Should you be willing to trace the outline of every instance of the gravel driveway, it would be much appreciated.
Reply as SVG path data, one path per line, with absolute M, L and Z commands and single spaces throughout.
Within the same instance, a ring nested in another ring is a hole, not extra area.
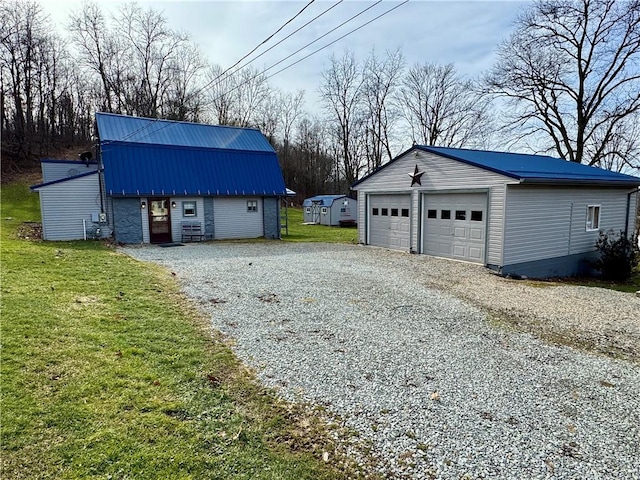
M 468 478 L 533 479 L 640 479 L 640 364 L 548 344 L 532 335 L 498 327 L 486 310 L 540 320 L 571 330 L 582 321 L 596 338 L 600 320 L 623 349 L 636 348 L 640 329 L 640 300 L 631 294 L 569 286 L 543 288 L 499 278 L 479 266 L 361 246 L 267 242 L 200 244 L 174 248 L 140 247 L 121 249 L 133 257 L 162 264 L 177 274 L 186 292 L 210 313 L 213 326 L 236 340 L 236 354 L 258 371 L 259 378 L 286 398 L 326 406 L 371 443 L 382 473 L 388 477 L 455 479 Z

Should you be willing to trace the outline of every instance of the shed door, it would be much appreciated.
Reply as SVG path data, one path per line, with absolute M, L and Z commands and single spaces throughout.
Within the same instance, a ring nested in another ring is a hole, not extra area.
M 252 197 L 254 198 L 244 197 L 240 198 L 214 198 L 214 230 L 216 239 L 233 239 L 256 238 L 264 236 L 263 219 L 263 205 L 262 198 Z
M 170 214 L 170 199 L 165 197 L 166 198 L 149 198 L 149 205 L 148 213 L 149 219 L 149 225 L 150 243 L 167 243 L 172 241 Z
M 422 251 L 426 254 L 480 263 L 485 263 L 485 254 L 487 195 L 483 193 L 471 193 L 467 194 L 436 194 L 424 196 L 423 225 L 423 236 Z
M 368 207 L 369 244 L 399 250 L 409 250 L 410 246 L 410 206 L 411 200 L 410 195 L 402 194 L 395 195 L 369 195 Z

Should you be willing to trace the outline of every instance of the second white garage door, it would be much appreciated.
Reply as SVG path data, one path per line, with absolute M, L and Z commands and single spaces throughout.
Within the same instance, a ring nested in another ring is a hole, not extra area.
M 451 258 L 480 263 L 484 263 L 485 253 L 487 194 L 483 193 L 461 193 L 457 194 L 432 194 L 424 196 L 423 225 L 423 253 L 431 255 Z
M 369 244 L 399 250 L 409 250 L 410 246 L 410 195 L 370 195 L 368 203 L 369 233 Z

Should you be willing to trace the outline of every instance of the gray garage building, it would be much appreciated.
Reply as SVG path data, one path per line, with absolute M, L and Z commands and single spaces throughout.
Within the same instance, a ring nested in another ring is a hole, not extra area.
M 364 244 L 479 263 L 504 274 L 513 274 L 540 277 L 562 276 L 585 273 L 589 270 L 589 260 L 594 258 L 596 241 L 600 230 L 634 232 L 640 178 L 569 162 L 546 156 L 422 146 L 415 146 L 357 182 L 351 187 L 358 192 L 358 223 L 359 241 Z

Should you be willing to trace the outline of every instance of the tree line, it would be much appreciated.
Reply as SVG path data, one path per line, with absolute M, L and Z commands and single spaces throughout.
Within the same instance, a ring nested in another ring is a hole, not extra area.
M 208 61 L 186 33 L 173 30 L 160 12 L 133 3 L 122 5 L 113 16 L 107 16 L 97 3 L 87 2 L 70 16 L 64 37 L 57 32 L 36 0 L 0 0 L 0 86 L 3 170 L 25 168 L 37 159 L 67 147 L 90 144 L 95 111 L 150 117 L 259 128 L 277 150 L 287 185 L 299 193 L 299 199 L 318 193 L 347 193 L 350 184 L 414 144 L 488 149 L 533 151 L 618 171 L 640 168 L 640 1 L 605 0 L 541 1 L 528 5 L 517 19 L 512 34 L 498 46 L 496 66 L 477 79 L 460 76 L 453 64 L 418 63 L 407 65 L 400 50 L 378 53 L 373 50 L 362 60 L 349 51 L 330 57 L 318 83 L 322 111 L 313 115 L 305 109 L 305 91 L 286 92 L 272 86 L 264 72 L 250 66 L 229 71 Z

